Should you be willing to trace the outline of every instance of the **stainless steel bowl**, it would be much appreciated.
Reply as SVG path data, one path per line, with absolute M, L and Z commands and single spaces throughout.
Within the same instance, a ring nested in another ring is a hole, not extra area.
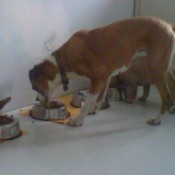
M 69 112 L 67 111 L 67 107 L 62 103 L 54 101 L 51 101 L 50 104 L 53 104 L 54 102 L 54 107 L 50 108 L 46 108 L 43 106 L 38 102 L 35 103 L 31 111 L 30 112 L 30 116 L 36 119 L 49 121 L 50 120 L 59 120 L 67 118 L 69 116 Z
M 86 96 L 86 91 L 81 91 L 79 92 L 74 94 L 72 98 L 71 105 L 74 107 L 78 108 L 82 108 L 83 107 Z
M 0 116 L 1 117 L 0 121 L 1 119 L 0 126 L 0 140 L 9 140 L 14 139 L 18 137 L 22 134 L 22 132 L 20 128 L 18 120 L 16 119 L 12 116 L 4 115 L 5 116 Z M 6 122 L 2 122 L 2 120 L 9 120 Z
M 119 92 L 116 88 L 108 88 L 107 95 L 108 99 L 112 101 L 117 101 L 121 100 L 121 98 Z
M 78 108 L 82 108 L 84 104 L 86 96 L 87 96 L 87 91 L 81 91 L 79 92 L 74 94 L 72 98 L 71 105 L 72 106 Z M 109 108 L 110 105 L 109 105 L 107 97 L 101 105 L 100 109 L 105 109 Z

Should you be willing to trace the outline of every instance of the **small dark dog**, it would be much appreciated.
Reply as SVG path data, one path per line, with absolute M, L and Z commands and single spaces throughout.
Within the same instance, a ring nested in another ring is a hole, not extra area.
M 127 71 L 123 73 L 121 73 L 116 76 L 112 78 L 110 85 L 111 88 L 116 88 L 118 91 L 120 96 L 120 100 L 123 100 L 128 103 L 133 103 L 137 96 L 137 91 L 139 86 L 142 86 L 143 88 L 143 95 L 137 99 L 141 102 L 145 102 L 146 101 L 150 91 L 150 87 L 153 82 L 152 73 L 151 75 L 147 65 L 147 60 L 146 56 L 142 56 L 144 57 L 138 57 L 134 59 L 131 65 Z

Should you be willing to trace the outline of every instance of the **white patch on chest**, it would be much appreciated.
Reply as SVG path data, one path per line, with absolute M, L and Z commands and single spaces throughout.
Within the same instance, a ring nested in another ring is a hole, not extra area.
M 127 71 L 127 70 L 129 66 L 128 67 L 124 66 L 122 66 L 122 67 L 115 70 L 110 76 L 111 77 L 112 77 L 120 73 L 122 73 L 126 71 Z

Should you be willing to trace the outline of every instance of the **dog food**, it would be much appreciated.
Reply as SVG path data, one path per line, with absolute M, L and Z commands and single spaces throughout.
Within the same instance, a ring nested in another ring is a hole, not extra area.
M 18 120 L 13 117 L 13 116 L 4 115 L 0 115 L 0 140 L 4 141 L 5 140 L 9 140 L 14 139 L 18 137 L 22 134 L 19 124 Z
M 47 107 L 42 106 L 40 102 L 36 102 L 33 107 L 31 111 L 30 112 L 30 116 L 36 119 L 49 121 L 50 120 L 55 120 L 64 119 L 68 117 L 69 116 L 69 112 L 67 111 L 67 107 L 62 103 L 55 101 L 51 101 L 47 106 Z
M 46 108 L 48 109 L 52 109 L 61 108 L 65 106 L 64 104 L 56 101 L 51 101 Z
M 0 126 L 3 125 L 9 124 L 13 122 L 13 121 L 12 117 L 8 117 L 7 115 L 0 115 Z

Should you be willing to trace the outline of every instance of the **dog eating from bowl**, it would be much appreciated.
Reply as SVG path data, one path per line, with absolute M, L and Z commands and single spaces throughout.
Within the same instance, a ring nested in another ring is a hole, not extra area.
M 97 111 L 104 100 L 111 78 L 118 74 L 126 71 L 129 67 L 133 59 L 133 56 L 139 49 L 147 53 L 146 59 L 148 60 L 148 68 L 152 76 L 153 82 L 158 90 L 160 91 L 160 94 L 163 99 L 160 110 L 157 116 L 152 119 L 150 119 L 148 123 L 152 125 L 159 125 L 163 115 L 169 108 L 173 100 L 172 94 L 174 89 L 170 87 L 167 81 L 169 77 L 169 69 L 175 49 L 175 36 L 172 25 L 160 19 L 153 17 L 135 17 L 115 22 L 106 26 L 90 30 L 82 30 L 77 32 L 66 42 L 59 48 L 52 53 L 52 55 L 55 59 L 56 63 L 51 62 L 50 60 L 46 60 L 34 66 L 29 72 L 29 77 L 33 90 L 37 91 L 40 102 L 45 106 L 47 106 L 49 99 L 49 93 L 58 85 L 62 84 L 65 91 L 68 89 L 69 81 L 73 78 L 80 76 L 86 76 L 91 82 L 91 84 L 83 107 L 81 110 L 79 115 L 69 121 L 67 125 L 74 126 L 81 126 L 86 115 Z M 171 81 L 173 88 L 175 83 Z M 164 92 L 162 95 L 162 88 Z

